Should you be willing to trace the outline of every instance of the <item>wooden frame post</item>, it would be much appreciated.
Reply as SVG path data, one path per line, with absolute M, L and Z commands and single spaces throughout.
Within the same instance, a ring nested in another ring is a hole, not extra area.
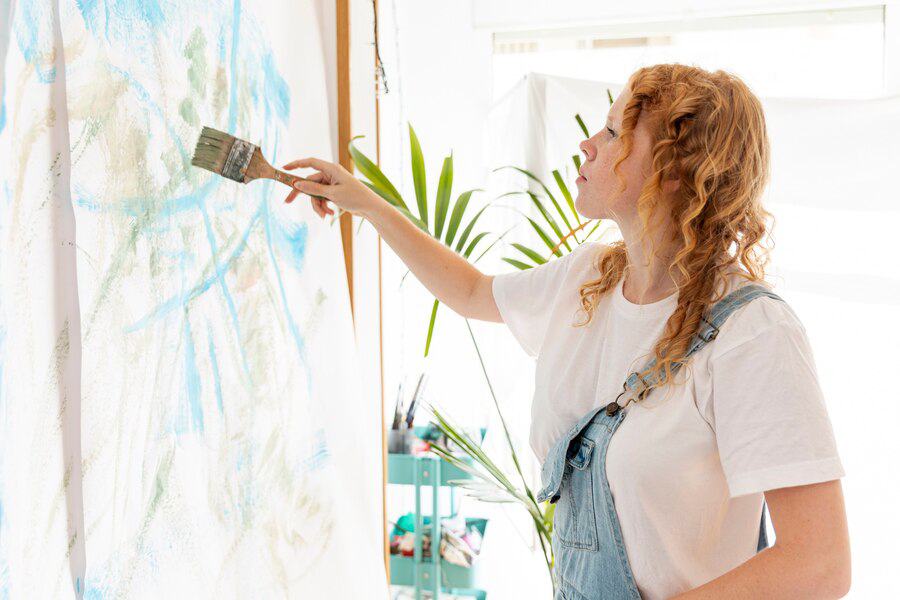
M 348 147 L 351 137 L 350 68 L 350 9 L 349 0 L 336 0 L 336 33 L 338 124 L 338 162 L 352 174 L 354 170 Z M 388 585 L 390 585 L 390 548 L 387 513 L 387 434 L 384 419 L 383 321 L 382 298 L 382 275 L 381 240 L 380 235 L 377 240 L 379 349 L 381 415 L 379 421 L 382 434 L 382 471 L 383 475 L 382 488 L 382 523 L 384 562 Z M 352 316 L 355 329 L 355 299 L 353 279 L 353 232 L 352 215 L 348 212 L 340 215 L 340 227 Z M 380 166 L 380 135 L 378 89 L 378 78 L 373 78 L 375 90 L 376 164 Z M 373 0 L 373 15 L 376 25 L 375 35 L 377 39 L 377 26 L 378 0 Z M 379 68 L 377 52 L 375 58 L 375 69 Z
M 349 10 L 349 0 L 336 0 L 337 76 L 338 124 L 338 162 L 351 173 L 353 168 L 348 146 L 350 139 L 351 122 L 350 105 L 350 54 L 349 39 L 350 33 Z M 353 261 L 352 216 L 348 211 L 340 215 L 340 226 L 351 310 L 355 322 L 353 278 Z

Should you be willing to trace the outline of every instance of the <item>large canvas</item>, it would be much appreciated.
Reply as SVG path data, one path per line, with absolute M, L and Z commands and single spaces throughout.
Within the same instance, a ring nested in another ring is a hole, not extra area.
M 332 156 L 330 118 L 319 16 L 311 2 L 173 2 L 146 0 L 15 1 L 3 18 L 3 93 L 0 108 L 0 560 L 0 598 L 373 598 L 387 595 L 381 549 L 379 408 L 361 405 L 350 311 L 338 229 L 316 218 L 306 202 L 282 203 L 287 189 L 267 180 L 240 185 L 189 165 L 200 128 L 205 124 L 257 143 L 275 165 L 305 156 Z

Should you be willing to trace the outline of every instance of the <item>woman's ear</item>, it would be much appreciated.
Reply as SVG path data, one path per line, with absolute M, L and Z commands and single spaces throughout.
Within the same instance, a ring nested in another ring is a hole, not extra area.
M 667 195 L 673 194 L 680 189 L 680 180 L 677 174 L 673 172 L 670 172 L 664 176 L 662 182 L 662 190 Z

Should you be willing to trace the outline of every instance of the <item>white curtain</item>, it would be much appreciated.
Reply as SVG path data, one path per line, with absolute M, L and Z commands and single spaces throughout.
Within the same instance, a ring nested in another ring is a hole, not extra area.
M 900 502 L 900 482 L 897 478 L 900 438 L 894 433 L 900 418 L 900 393 L 887 374 L 900 356 L 896 345 L 900 334 L 900 240 L 900 194 L 895 180 L 900 161 L 900 95 L 870 100 L 839 100 L 762 98 L 772 149 L 772 177 L 763 202 L 775 216 L 771 270 L 778 294 L 796 311 L 808 332 L 814 351 L 817 369 L 847 476 L 842 479 L 852 542 L 854 580 L 851 598 L 883 597 L 900 591 L 892 569 L 894 557 L 900 556 L 900 521 L 895 514 Z M 578 112 L 593 135 L 603 125 L 608 109 L 607 88 L 614 97 L 622 90 L 622 83 L 590 81 L 531 73 L 491 108 L 488 164 L 524 166 L 550 185 L 552 169 L 560 169 L 572 191 L 576 174 L 571 158 L 584 136 L 573 117 Z M 492 183 L 492 196 L 524 186 L 525 178 L 509 170 L 498 172 Z M 513 232 L 538 249 L 542 243 L 522 227 Z M 523 354 L 514 370 L 529 368 Z M 510 226 L 520 218 L 507 212 Z M 495 229 L 504 230 L 508 225 L 501 222 Z
M 387 592 L 381 548 L 381 422 L 378 407 L 362 404 L 339 229 L 317 219 L 306 202 L 282 203 L 288 189 L 267 179 L 240 185 L 189 164 L 201 126 L 208 125 L 256 143 L 276 166 L 296 157 L 333 155 L 324 45 L 314 4 L 282 0 L 261 6 L 236 0 L 207 3 L 24 1 L 0 8 L 0 414 L 0 598 L 108 598 L 385 597 Z

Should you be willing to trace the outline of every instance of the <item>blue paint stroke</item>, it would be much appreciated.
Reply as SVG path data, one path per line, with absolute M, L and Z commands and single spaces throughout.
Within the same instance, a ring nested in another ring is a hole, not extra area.
M 131 85 L 131 89 L 135 90 L 140 100 L 146 105 L 150 106 L 166 127 L 173 142 L 176 146 L 182 158 L 183 163 L 187 165 L 193 153 L 189 154 L 183 145 L 180 136 L 173 126 L 171 122 L 166 116 L 161 107 L 153 100 L 153 96 L 129 73 L 111 64 L 105 65 L 113 72 L 119 75 Z M 148 126 L 146 129 L 151 134 L 155 128 Z
M 187 405 L 186 410 L 182 411 L 184 418 L 180 419 L 176 427 L 176 433 L 185 433 L 187 426 L 188 414 L 189 414 L 191 430 L 202 433 L 204 428 L 202 407 L 200 401 L 201 385 L 196 360 L 196 356 L 187 308 L 184 312 L 185 367 L 185 386 Z
M 147 315 L 133 324 L 125 328 L 125 332 L 132 332 L 141 329 L 163 317 L 174 309 L 182 307 L 195 298 L 207 291 L 218 278 L 214 275 L 201 281 L 190 290 L 181 293 L 160 304 Z M 247 240 L 252 229 L 261 215 L 262 207 L 252 217 L 243 234 L 241 239 L 224 264 L 226 271 L 231 264 L 245 249 Z
M 126 24 L 126 27 L 115 28 L 118 37 L 123 37 L 133 31 L 136 23 L 142 23 L 151 28 L 156 28 L 164 24 L 166 20 L 160 0 L 109 0 L 103 3 L 103 33 L 109 41 L 110 5 L 114 13 L 113 22 Z M 87 30 L 96 35 L 100 32 L 99 13 L 97 0 L 76 0 L 76 4 L 83 19 Z
M 261 209 L 265 211 L 263 220 L 266 236 L 267 246 L 278 285 L 283 307 L 288 324 L 303 365 L 306 368 L 308 364 L 305 353 L 305 342 L 299 331 L 290 308 L 281 275 L 281 271 L 278 265 L 273 247 L 273 238 L 270 214 L 268 210 L 268 200 L 271 195 L 271 189 L 274 182 L 267 179 L 260 187 L 260 200 Z M 273 138 L 271 153 L 272 159 L 277 155 L 278 141 L 278 131 L 276 131 Z M 266 139 L 269 139 L 269 122 L 266 122 L 264 128 Z M 311 391 L 312 377 L 307 377 L 307 392 Z M 302 264 L 302 254 L 305 250 L 305 231 L 302 245 L 301 262 Z
M 40 2 L 23 2 L 19 5 L 22 22 L 20 26 L 16 27 L 16 37 L 21 51 L 26 62 L 33 65 L 39 81 L 43 83 L 53 83 L 56 78 L 56 67 L 54 62 L 48 67 L 41 63 L 41 49 L 46 54 L 52 57 L 53 41 L 46 48 L 38 48 L 42 43 L 53 39 L 52 26 L 52 15 L 45 9 L 49 8 Z M 41 14 L 37 13 L 40 6 L 44 9 Z
M 229 95 L 228 132 L 233 133 L 236 125 L 237 109 L 237 52 L 239 37 L 240 13 L 240 0 L 234 0 L 233 28 L 232 29 L 232 42 L 230 58 L 230 67 L 231 75 Z
M 322 468 L 327 462 L 329 454 L 325 440 L 325 435 L 324 430 L 320 428 L 316 432 L 313 439 L 313 451 L 303 461 L 303 466 L 307 471 L 311 471 Z
M 97 33 L 97 0 L 76 0 L 76 5 L 81 15 L 87 30 L 95 34 Z M 108 8 L 105 21 L 108 27 Z M 108 6 L 106 2 L 104 2 L 104 7 Z
M 295 270 L 299 271 L 303 268 L 308 232 L 308 227 L 306 223 L 302 223 L 286 222 L 279 218 L 275 217 L 273 230 L 276 247 L 281 255 L 287 258 L 289 263 Z
M 275 67 L 273 53 L 270 51 L 263 56 L 262 63 L 262 69 L 264 76 L 264 88 L 266 100 L 266 120 L 270 120 L 269 110 L 269 106 L 274 104 L 276 114 L 283 122 L 287 123 L 287 119 L 289 115 L 290 103 L 290 95 L 288 85 L 280 75 Z
M 235 334 L 237 341 L 237 345 L 240 351 L 244 368 L 245 374 L 249 383 L 253 384 L 252 376 L 249 367 L 244 346 L 241 340 L 240 324 L 237 315 L 236 307 L 233 299 L 225 281 L 225 274 L 227 269 L 223 268 L 219 261 L 217 245 L 214 235 L 211 222 L 204 198 L 201 197 L 200 203 L 200 207 L 211 252 L 217 281 L 227 304 L 227 308 L 230 314 Z
M 205 204 L 206 194 L 194 194 L 197 204 L 201 211 L 219 285 L 226 302 L 227 308 L 234 326 L 245 372 L 252 385 L 252 380 L 244 348 L 241 343 L 240 328 L 234 301 L 224 279 L 225 272 L 219 263 L 217 246 L 208 211 Z M 137 92 L 141 100 L 152 108 L 165 124 L 182 157 L 183 161 L 187 163 L 189 157 L 177 133 L 159 106 L 152 98 L 145 88 L 132 77 L 129 73 L 110 64 L 108 67 L 128 81 Z M 231 97 L 229 111 L 229 131 L 233 130 L 236 119 L 236 92 L 237 49 L 240 9 L 240 0 L 235 0 L 235 10 L 231 60 L 232 66 Z
M 215 393 L 220 414 L 221 416 L 224 412 L 224 408 L 220 374 L 216 355 L 213 342 L 213 333 L 211 325 L 208 321 L 207 323 L 208 335 L 208 350 L 213 373 L 213 378 L 215 389 Z
M 78 185 L 73 185 L 73 192 L 75 205 L 95 213 L 105 213 L 112 212 L 137 218 L 145 216 L 149 212 L 155 212 L 154 216 L 158 218 L 167 218 L 178 213 L 191 209 L 200 208 L 201 198 L 210 196 L 215 189 L 225 180 L 221 177 L 212 177 L 202 187 L 185 195 L 167 198 L 143 197 L 121 197 L 120 201 L 114 205 L 100 203 L 93 199 Z M 226 208 L 233 209 L 234 205 Z
M 262 202 L 261 206 L 264 211 L 263 220 L 266 236 L 267 245 L 275 273 L 280 295 L 287 319 L 290 331 L 294 339 L 298 351 L 305 365 L 306 362 L 305 353 L 305 344 L 294 319 L 289 304 L 273 247 L 271 222 L 267 202 Z
M 225 28 L 223 24 L 219 30 L 219 34 L 217 48 L 218 46 L 218 58 L 220 63 L 225 63 L 225 49 L 226 45 L 225 36 Z

